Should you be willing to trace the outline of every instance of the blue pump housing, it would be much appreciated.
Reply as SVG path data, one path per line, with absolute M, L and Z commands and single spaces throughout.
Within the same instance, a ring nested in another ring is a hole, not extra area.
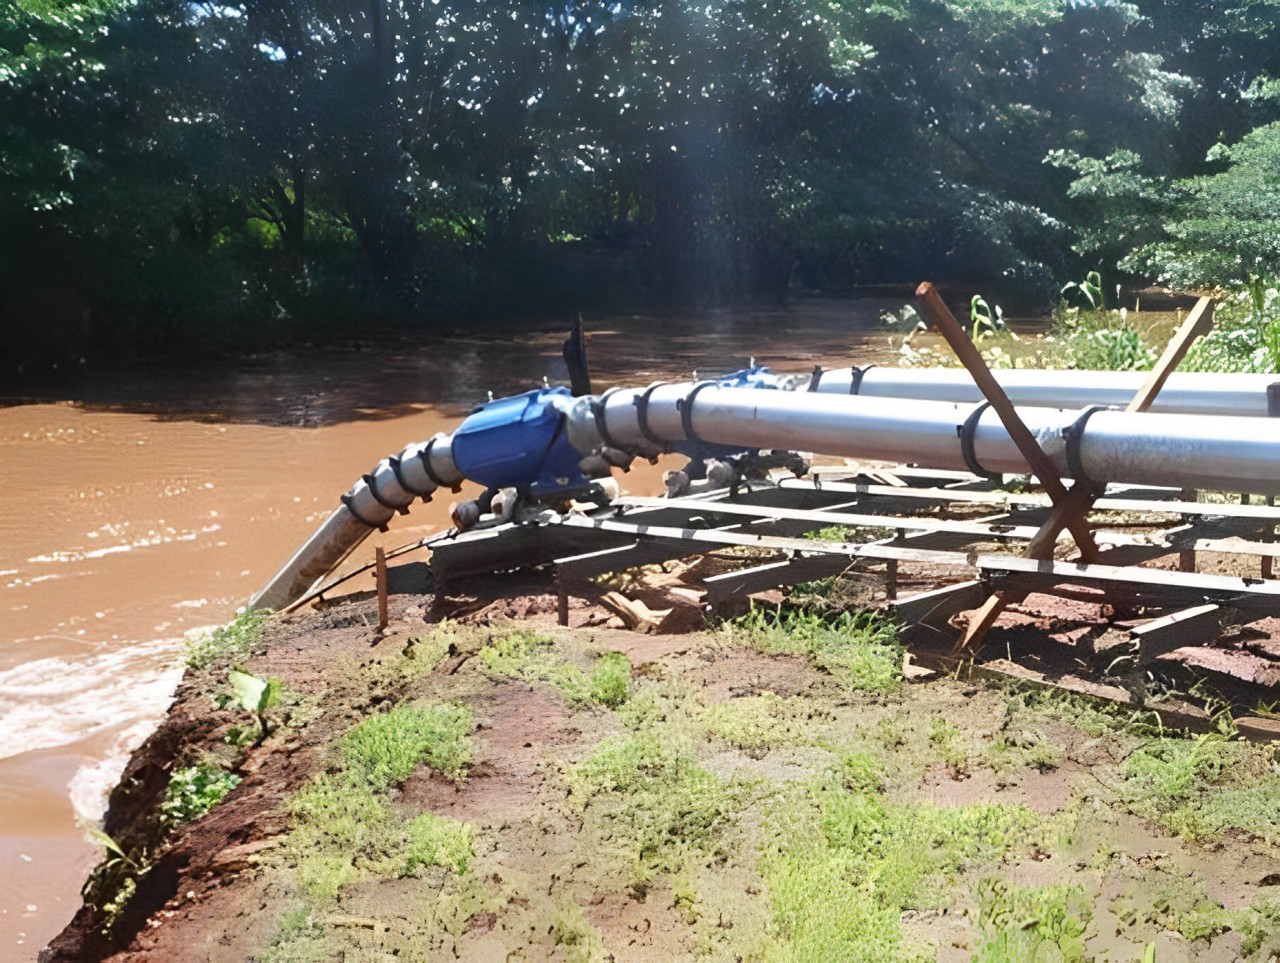
M 454 433 L 451 448 L 454 463 L 464 477 L 492 489 L 513 487 L 535 496 L 580 490 L 590 484 L 577 467 L 582 457 L 567 440 L 559 400 L 572 400 L 573 394 L 567 387 L 539 389 L 489 402 L 475 408 Z M 691 458 L 690 475 L 700 478 L 706 458 L 740 455 L 745 449 L 683 441 L 672 446 L 672 450 Z M 754 366 L 714 379 L 717 386 L 771 389 L 779 387 L 769 368 Z
M 553 398 L 572 399 L 572 393 L 565 387 L 540 389 L 486 403 L 475 408 L 454 433 L 451 448 L 454 463 L 464 477 L 490 488 L 514 487 L 535 494 L 574 490 L 589 484 L 577 467 L 581 457 L 568 441 L 563 428 L 563 418 Z

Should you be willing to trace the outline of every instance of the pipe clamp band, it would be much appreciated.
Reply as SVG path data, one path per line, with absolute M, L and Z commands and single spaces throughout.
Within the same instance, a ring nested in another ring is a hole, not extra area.
M 851 366 L 851 378 L 849 390 L 849 395 L 859 395 L 861 384 L 866 373 L 877 366 L 873 363 L 863 367 Z
M 705 381 L 697 384 L 693 387 L 685 398 L 678 400 L 677 407 L 681 414 L 682 425 L 686 438 L 690 443 L 701 446 L 705 446 L 704 442 L 695 435 L 692 425 L 692 415 L 693 403 L 699 392 L 708 387 L 714 387 L 717 383 L 713 381 Z
M 966 465 L 973 474 L 992 480 L 1002 479 L 1002 473 L 990 471 L 980 464 L 976 456 L 975 443 L 975 435 L 978 424 L 982 416 L 991 405 L 989 401 L 985 400 L 975 406 L 962 425 L 958 429 L 961 451 Z
M 671 450 L 668 444 L 653 433 L 649 426 L 648 419 L 648 411 L 652 393 L 658 388 L 668 384 L 665 382 L 654 382 L 635 398 L 633 402 L 637 410 L 637 425 L 642 435 L 653 445 L 662 452 L 667 452 Z
M 431 455 L 433 447 L 437 440 L 443 436 L 437 435 L 431 438 L 424 449 L 420 452 L 418 456 L 423 465 L 425 472 L 431 481 L 439 488 L 445 488 L 449 487 L 436 473 L 431 464 Z
M 1081 458 L 1080 445 L 1086 425 L 1092 416 L 1100 411 L 1115 409 L 1102 405 L 1092 405 L 1083 409 L 1075 420 L 1061 432 L 1065 445 L 1065 458 L 1069 474 L 1077 483 L 1095 488 L 1098 484 L 1085 473 Z
M 362 476 L 362 480 L 367 486 L 371 495 L 377 503 L 391 511 L 403 514 L 407 514 L 409 509 L 405 506 L 400 506 L 389 501 L 380 494 L 378 490 L 375 477 L 371 474 L 366 474 Z
M 597 399 L 592 402 L 591 409 L 597 430 L 604 444 L 609 447 L 620 450 L 625 450 L 614 441 L 607 428 L 605 413 L 605 407 L 611 395 L 622 389 L 616 386 L 608 389 Z
M 382 524 L 372 522 L 365 518 L 358 512 L 354 506 L 352 497 L 348 492 L 340 496 L 340 501 L 352 516 L 358 521 L 371 529 L 376 529 L 382 531 L 386 531 L 386 526 Z
M 402 460 L 400 456 L 392 456 L 388 461 L 395 477 L 402 489 L 408 493 L 425 499 L 430 497 L 431 491 L 422 491 L 410 485 L 404 476 L 402 468 Z

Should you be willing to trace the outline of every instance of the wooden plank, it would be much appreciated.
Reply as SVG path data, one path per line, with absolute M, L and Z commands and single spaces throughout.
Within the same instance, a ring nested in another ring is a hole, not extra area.
M 847 570 L 852 563 L 849 558 L 837 555 L 812 555 L 778 561 L 708 577 L 701 581 L 707 592 L 707 601 L 713 605 L 723 600 L 736 596 L 837 575 Z
M 1162 655 L 1188 645 L 1201 645 L 1213 641 L 1221 634 L 1225 620 L 1225 609 L 1212 603 L 1182 610 L 1133 628 L 1130 632 L 1137 667 L 1145 666 Z
M 1280 601 L 1280 583 L 1253 578 L 1187 573 L 1158 569 L 1061 562 L 1002 555 L 982 555 L 977 560 L 977 567 L 984 573 L 1006 572 L 1024 575 L 1043 582 L 1095 582 L 1137 585 L 1225 595 L 1250 595 Z
M 876 496 L 883 496 L 905 501 L 915 499 L 928 501 L 985 504 L 1010 507 L 1019 506 L 1050 507 L 1053 501 L 1046 495 L 1035 493 L 1011 493 L 1000 491 L 979 492 L 940 488 L 891 488 L 887 486 L 845 482 L 823 482 L 823 491 L 854 493 Z M 1094 503 L 1093 509 L 1158 515 L 1165 514 L 1259 519 L 1280 523 L 1280 507 L 1243 505 L 1232 503 L 1213 503 L 1182 500 L 1164 500 L 1104 496 Z M 778 485 L 785 490 L 804 490 L 812 487 L 800 480 L 784 479 Z M 1149 489 L 1153 493 L 1175 493 L 1176 489 Z
M 981 605 L 989 591 L 980 580 L 969 580 L 894 601 L 889 607 L 899 625 L 910 625 L 931 621 L 944 623 L 954 615 Z
M 689 555 L 706 549 L 697 546 L 739 546 L 817 554 L 821 553 L 864 558 L 949 566 L 970 570 L 974 569 L 970 553 L 907 548 L 894 545 L 872 543 L 863 545 L 852 543 L 752 534 L 727 530 L 705 530 L 641 524 L 582 516 L 566 516 L 550 527 L 623 535 L 637 540 L 654 541 L 666 540 L 689 545 Z
M 1057 505 L 1063 504 L 1067 497 L 1067 490 L 1056 467 L 1021 418 L 967 333 L 951 313 L 931 283 L 926 281 L 917 288 L 916 295 L 923 316 L 941 333 L 970 374 L 986 399 L 999 418 L 1030 469 Z M 1086 561 L 1097 554 L 1091 531 L 1080 515 L 1063 512 L 1060 521 L 1069 530 Z

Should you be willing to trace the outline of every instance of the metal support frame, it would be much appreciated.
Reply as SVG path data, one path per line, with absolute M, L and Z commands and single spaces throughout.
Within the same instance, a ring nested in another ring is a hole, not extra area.
M 1103 491 L 1087 479 L 1077 478 L 1068 491 L 1053 464 L 1023 422 L 975 346 L 930 282 L 923 282 L 916 292 L 923 316 L 942 334 L 976 382 L 1054 504 L 1053 513 L 1027 545 L 1025 556 L 1031 559 L 1052 559 L 1059 534 L 1065 529 L 1070 531 L 1085 562 L 1096 560 L 1098 550 L 1086 517 Z M 1125 411 L 1145 412 L 1194 341 L 1212 329 L 1214 302 L 1208 297 L 1201 298 L 1170 341 L 1152 371 Z M 952 654 L 973 656 L 984 643 L 986 635 L 1012 599 L 1009 594 L 996 591 L 974 612 Z

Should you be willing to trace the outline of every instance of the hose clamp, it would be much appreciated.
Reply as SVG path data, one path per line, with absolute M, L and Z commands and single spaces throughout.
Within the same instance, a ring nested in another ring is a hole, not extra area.
M 873 363 L 863 367 L 851 366 L 851 377 L 849 391 L 849 395 L 856 395 L 860 393 L 860 388 L 864 377 L 868 371 L 877 366 Z
M 976 405 L 967 417 L 963 424 L 957 428 L 961 452 L 967 467 L 974 474 L 990 480 L 1002 480 L 1002 473 L 989 471 L 977 460 L 975 445 L 975 435 L 978 424 L 982 416 L 991 405 L 990 401 L 984 400 Z
M 717 383 L 713 381 L 704 381 L 695 385 L 685 397 L 677 401 L 677 408 L 681 414 L 682 426 L 687 440 L 692 444 L 705 447 L 705 443 L 695 435 L 692 424 L 692 415 L 693 403 L 699 392 L 708 387 L 714 387 Z
M 635 397 L 633 402 L 637 410 L 637 423 L 640 433 L 656 448 L 661 452 L 666 453 L 671 451 L 670 446 L 664 441 L 652 432 L 648 422 L 648 411 L 652 394 L 657 388 L 665 386 L 667 382 L 658 381 L 651 384 L 639 395 Z

